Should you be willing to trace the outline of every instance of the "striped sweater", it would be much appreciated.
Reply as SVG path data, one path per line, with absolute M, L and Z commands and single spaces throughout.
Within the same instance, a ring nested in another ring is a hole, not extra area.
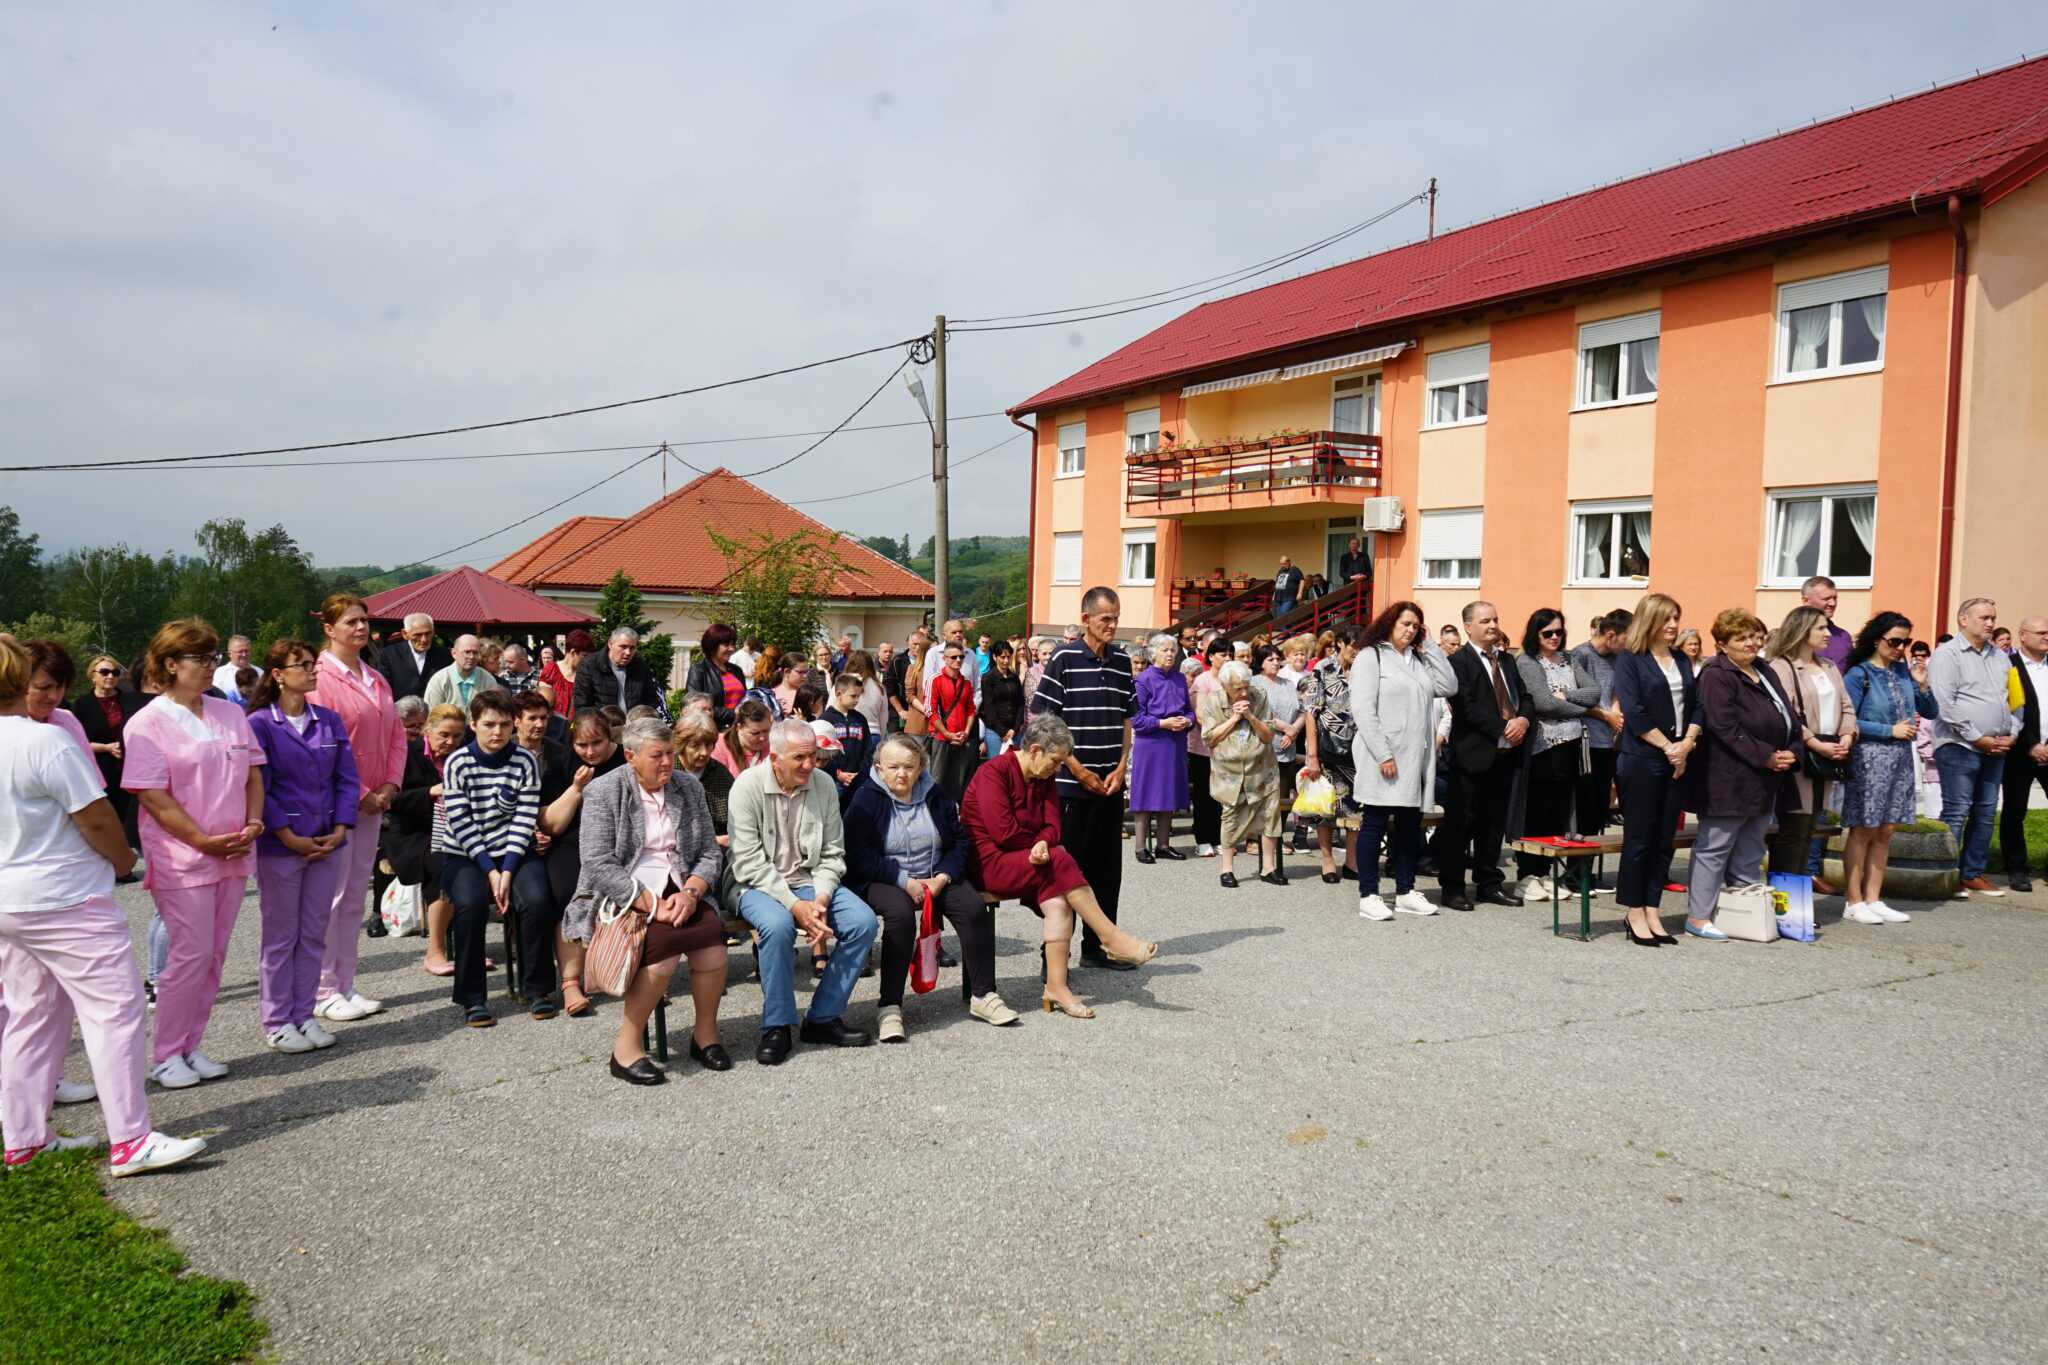
M 539 815 L 540 767 L 533 755 L 513 742 L 494 753 L 485 752 L 473 740 L 449 756 L 443 771 L 444 848 L 469 858 L 484 872 L 515 870 L 532 842 Z

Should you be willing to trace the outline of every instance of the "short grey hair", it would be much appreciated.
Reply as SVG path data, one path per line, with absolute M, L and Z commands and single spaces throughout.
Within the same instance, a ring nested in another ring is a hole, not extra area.
M 924 746 L 914 737 L 901 731 L 890 734 L 882 740 L 876 751 L 875 759 L 878 764 L 883 753 L 892 749 L 898 749 L 908 753 L 915 757 L 921 770 L 927 763 L 927 755 Z
M 1996 606 L 1995 599 L 1980 596 L 1965 599 L 1957 609 L 1957 618 L 1958 622 L 1975 608 L 1984 605 Z
M 618 626 L 607 636 L 607 644 L 614 643 L 622 639 L 629 639 L 637 644 L 640 638 L 639 633 L 630 626 Z
M 1218 672 L 1219 682 L 1226 688 L 1236 685 L 1249 686 L 1253 674 L 1247 664 L 1234 659 L 1222 665 Z
M 1072 753 L 1074 745 L 1072 732 L 1064 720 L 1050 713 L 1041 713 L 1032 716 L 1015 735 L 1014 746 L 1019 749 L 1039 748 L 1049 753 Z
M 777 722 L 771 729 L 769 736 L 769 745 L 771 752 L 777 755 L 785 754 L 799 740 L 808 740 L 815 744 L 817 737 L 816 733 L 808 722 L 791 718 Z
M 413 612 L 404 616 L 402 624 L 404 629 L 409 631 L 416 626 L 423 626 L 431 630 L 435 624 L 434 619 L 429 614 L 422 612 Z
M 467 646 L 474 646 L 481 650 L 482 642 L 478 636 L 470 633 L 466 633 L 456 637 L 452 647 L 459 650 Z
M 1092 587 L 1085 592 L 1081 600 L 1080 609 L 1084 616 L 1098 614 L 1106 608 L 1120 607 L 1119 595 L 1111 588 L 1105 585 Z
M 629 752 L 638 752 L 641 747 L 649 742 L 674 743 L 674 729 L 656 715 L 632 718 L 625 724 L 620 743 Z
M 397 714 L 402 720 L 415 716 L 424 717 L 429 709 L 423 698 L 418 695 L 407 695 L 396 702 L 395 709 Z
M 525 646 L 515 642 L 506 645 L 503 650 L 503 658 L 507 663 L 515 653 L 523 661 L 528 660 L 529 656 Z
M 1193 654 L 1189 654 L 1180 661 L 1180 671 L 1185 675 L 1191 677 L 1201 672 L 1204 666 L 1202 659 Z
M 1154 651 L 1169 647 L 1179 651 L 1179 640 L 1176 635 L 1165 632 L 1160 632 L 1152 636 L 1147 643 L 1150 649 Z

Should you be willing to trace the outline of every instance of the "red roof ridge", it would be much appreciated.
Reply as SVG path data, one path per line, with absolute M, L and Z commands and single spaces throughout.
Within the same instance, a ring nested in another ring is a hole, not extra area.
M 598 514 L 577 514 L 566 519 L 533 540 L 507 554 L 484 572 L 511 581 L 509 575 L 517 574 L 523 576 L 532 569 L 540 554 L 557 544 L 579 525 L 586 522 L 605 521 L 617 524 L 622 518 Z
M 589 542 L 538 569 L 534 576 L 536 582 L 624 533 L 656 511 L 717 474 L 730 473 L 722 465 L 711 471 L 704 473 L 630 515 L 616 520 L 616 524 Z

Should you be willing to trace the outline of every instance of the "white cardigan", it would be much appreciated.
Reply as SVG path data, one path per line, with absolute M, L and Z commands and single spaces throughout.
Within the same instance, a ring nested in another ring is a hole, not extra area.
M 1358 653 L 1350 674 L 1350 697 L 1356 728 L 1352 751 L 1356 768 L 1353 799 L 1363 805 L 1427 809 L 1433 802 L 1437 724 L 1445 699 L 1454 695 L 1459 684 L 1447 658 L 1425 634 L 1405 656 L 1386 643 Z M 1381 775 L 1380 764 L 1390 757 L 1396 762 L 1396 776 L 1390 780 Z

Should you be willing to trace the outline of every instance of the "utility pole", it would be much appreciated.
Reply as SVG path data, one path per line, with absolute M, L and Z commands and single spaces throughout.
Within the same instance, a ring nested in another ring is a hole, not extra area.
M 1427 234 L 1429 239 L 1433 240 L 1435 226 L 1437 191 L 1437 178 L 1432 176 L 1429 181 L 1427 193 L 1428 207 L 1428 223 Z
M 665 441 L 660 445 L 662 494 L 664 500 L 668 493 L 668 464 L 669 444 Z
M 949 616 L 949 521 L 947 472 L 948 452 L 946 352 L 946 321 L 944 315 L 937 315 L 932 338 L 934 349 L 933 480 L 935 499 L 935 529 L 933 571 L 935 632 Z

